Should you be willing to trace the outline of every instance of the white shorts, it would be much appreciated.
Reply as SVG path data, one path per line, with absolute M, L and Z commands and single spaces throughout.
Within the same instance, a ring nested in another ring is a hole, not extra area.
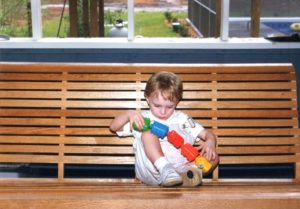
M 141 140 L 137 139 L 138 140 L 134 140 L 133 149 L 134 149 L 135 157 L 135 169 L 136 177 L 141 181 L 146 184 L 151 185 L 160 185 L 162 181 L 161 179 L 161 175 L 160 174 L 151 161 L 149 160 L 144 151 L 144 148 Z

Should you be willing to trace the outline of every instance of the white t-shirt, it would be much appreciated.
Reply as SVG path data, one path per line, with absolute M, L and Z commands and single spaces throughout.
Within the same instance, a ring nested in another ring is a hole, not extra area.
M 185 143 L 194 144 L 196 141 L 200 132 L 204 130 L 203 126 L 195 122 L 184 113 L 180 111 L 175 111 L 167 120 L 163 121 L 157 118 L 152 114 L 150 110 L 142 112 L 143 117 L 148 117 L 152 121 L 157 121 L 168 126 L 169 127 L 169 131 L 174 130 L 184 138 Z M 173 144 L 169 143 L 166 136 L 164 139 L 160 139 L 161 148 L 167 160 L 172 164 L 175 169 L 178 169 L 188 162 L 186 158 L 180 154 L 180 150 L 173 146 Z M 124 125 L 124 126 L 122 131 L 117 132 L 118 136 L 133 136 L 135 138 L 133 145 L 135 151 L 137 147 L 137 144 L 142 144 L 137 142 L 136 144 L 137 140 L 141 140 L 142 133 L 134 130 L 130 131 L 130 124 L 128 123 Z

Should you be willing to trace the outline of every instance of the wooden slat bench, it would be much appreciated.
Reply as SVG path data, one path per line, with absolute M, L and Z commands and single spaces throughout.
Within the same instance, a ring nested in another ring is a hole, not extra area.
M 290 64 L 221 64 L 217 65 L 159 64 L 129 64 L 15 63 L 1 62 L 0 68 L 0 208 L 151 208 L 194 208 L 198 207 L 209 208 L 300 208 L 300 132 L 298 126 L 297 95 L 297 85 L 294 67 Z M 162 70 L 175 72 L 184 81 L 184 98 L 177 107 L 186 112 L 217 135 L 220 164 L 211 177 L 206 178 L 202 186 L 195 188 L 166 188 L 146 186 L 134 179 L 134 175 L 123 175 L 124 168 L 133 172 L 134 157 L 131 146 L 133 138 L 119 138 L 108 130 L 108 126 L 115 116 L 126 109 L 146 109 L 147 105 L 143 97 L 144 84 L 151 74 Z M 269 166 L 277 166 L 289 177 L 263 176 L 244 177 L 236 175 L 232 169 L 232 176 L 223 176 L 223 169 L 231 167 L 241 170 L 251 168 L 260 170 Z M 13 172 L 7 173 L 7 168 L 17 168 L 36 167 L 50 169 L 49 173 L 35 173 L 23 176 Z M 69 170 L 70 166 L 76 167 L 75 172 L 96 170 L 96 177 L 72 176 Z

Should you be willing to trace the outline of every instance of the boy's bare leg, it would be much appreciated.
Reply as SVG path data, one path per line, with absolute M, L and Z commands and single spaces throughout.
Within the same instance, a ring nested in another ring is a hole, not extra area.
M 150 161 L 153 163 L 158 159 L 161 157 L 165 156 L 164 155 L 162 151 L 158 137 L 150 132 L 151 131 L 147 131 L 142 133 L 142 141 L 144 148 L 146 154 Z

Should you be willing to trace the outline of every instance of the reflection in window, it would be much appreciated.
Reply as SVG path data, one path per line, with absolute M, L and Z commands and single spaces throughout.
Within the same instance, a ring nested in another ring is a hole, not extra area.
M 258 37 L 264 37 L 272 35 L 289 35 L 294 32 L 290 29 L 291 24 L 295 22 L 300 22 L 300 18 L 299 14 L 300 8 L 300 0 L 271 0 L 273 1 L 265 0 L 261 0 L 257 1 L 251 0 L 232 0 L 230 3 L 230 13 L 229 36 L 232 37 L 251 37 L 251 12 L 257 12 L 257 7 L 251 10 L 251 3 L 256 2 L 260 5 L 259 11 L 260 17 L 260 23 L 258 26 Z
M 230 7 L 229 30 L 229 37 L 263 37 L 271 35 L 290 35 L 293 31 L 290 30 L 290 25 L 295 22 L 300 22 L 299 12 L 300 10 L 300 0 L 284 0 L 286 1 L 278 0 L 230 0 Z M 220 26 L 218 22 L 218 15 L 220 15 L 221 0 L 188 0 L 188 16 L 193 25 L 197 28 L 198 32 L 204 37 L 219 37 L 218 30 Z

